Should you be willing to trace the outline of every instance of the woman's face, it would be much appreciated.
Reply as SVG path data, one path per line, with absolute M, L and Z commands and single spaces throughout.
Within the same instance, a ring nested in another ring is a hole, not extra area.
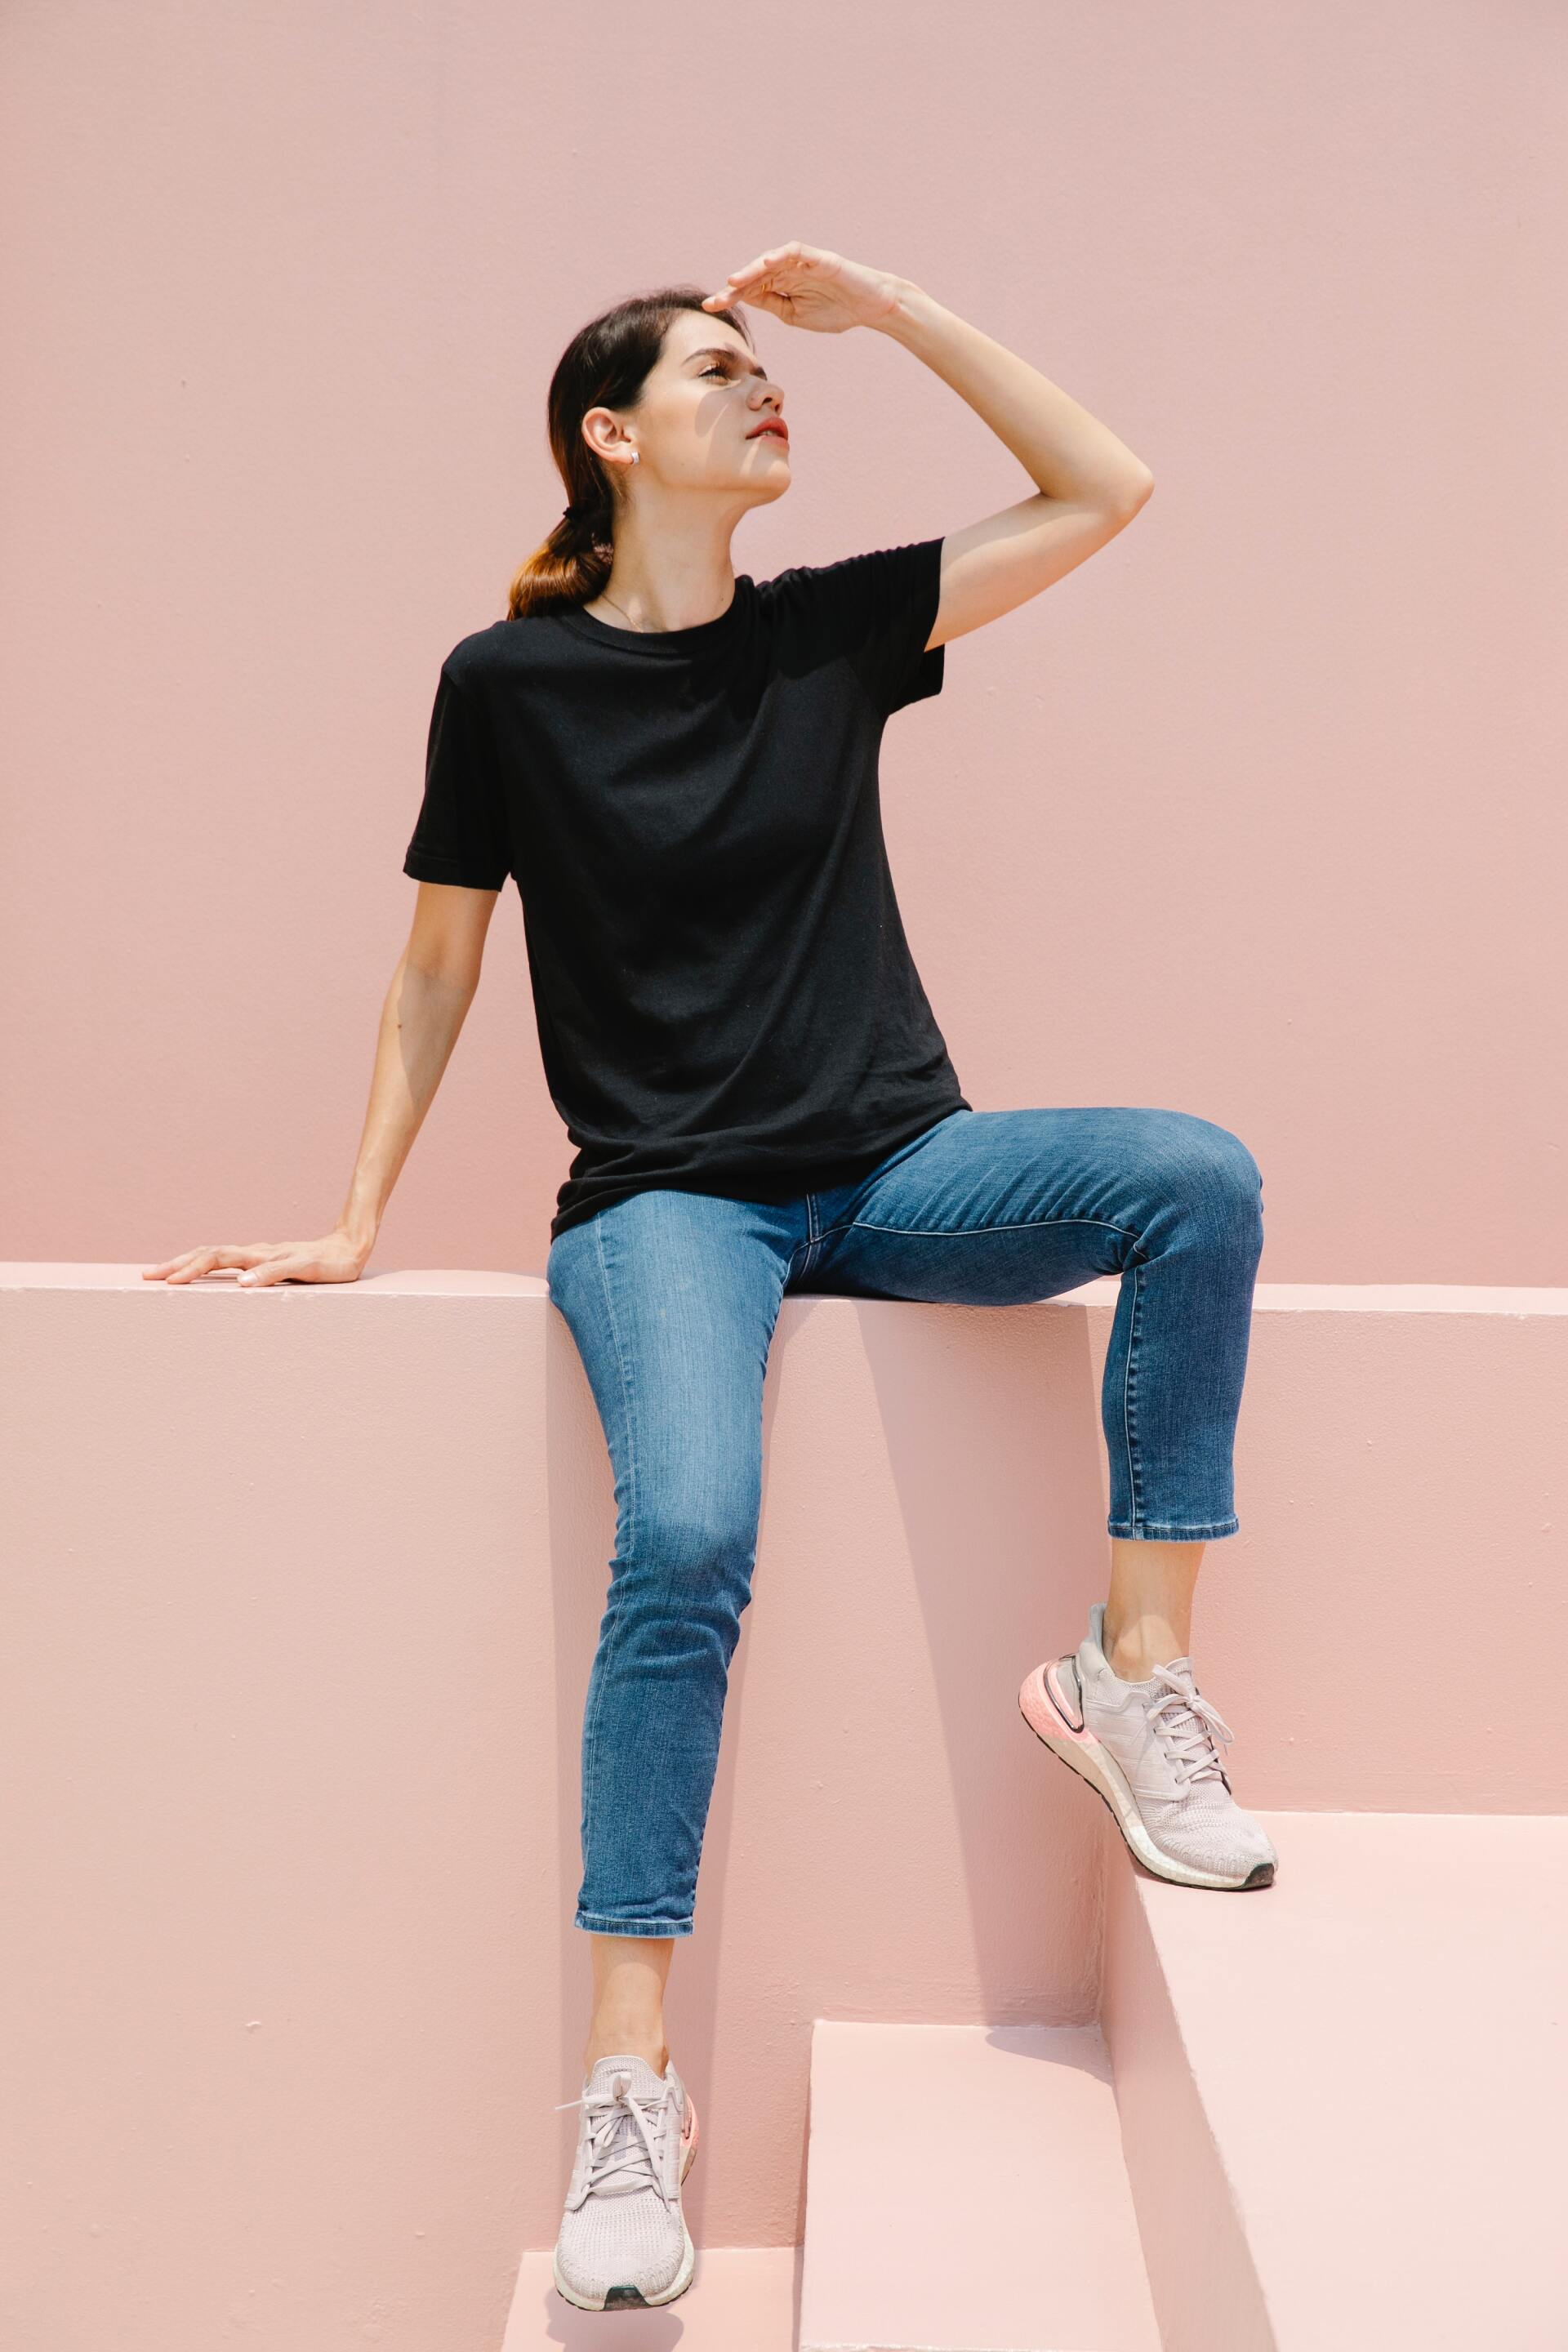
M 627 465 L 635 481 L 656 480 L 667 487 L 731 490 L 746 495 L 749 503 L 764 503 L 783 494 L 791 481 L 789 445 L 783 415 L 784 395 L 740 333 L 710 313 L 677 311 L 636 408 L 623 412 L 592 410 L 584 422 L 596 448 Z M 635 468 L 630 468 L 628 443 L 640 453 Z

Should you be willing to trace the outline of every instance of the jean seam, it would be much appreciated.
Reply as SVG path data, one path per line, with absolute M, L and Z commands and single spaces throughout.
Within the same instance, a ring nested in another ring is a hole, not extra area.
M 694 1915 L 689 1914 L 682 1918 L 668 1920 L 623 1920 L 601 1912 L 584 1911 L 579 1906 L 574 1917 L 574 1924 L 588 1928 L 590 1932 L 638 1934 L 647 1936 L 689 1930 L 694 1923 Z
M 1239 1520 L 1234 1514 L 1226 1519 L 1189 1524 L 1144 1520 L 1121 1522 L 1112 1520 L 1108 1523 L 1108 1533 L 1112 1537 L 1127 1538 L 1181 1540 L 1207 1540 L 1239 1532 Z
M 855 1228 L 902 1237 L 920 1238 L 976 1238 L 992 1234 L 1044 1229 L 1050 1226 L 1081 1224 L 1118 1233 L 1141 1246 L 1140 1235 L 1110 1221 L 1086 1217 L 1069 1217 L 1021 1220 L 1014 1223 L 952 1228 L 921 1229 L 889 1227 L 854 1217 L 825 1229 L 817 1238 L 824 1239 L 836 1233 Z
M 626 1354 L 614 1306 L 613 1290 L 605 1253 L 603 1219 L 595 1219 L 596 1249 L 605 1292 L 606 1315 L 614 1342 L 626 1421 L 628 1482 L 628 1521 L 626 1542 L 628 1552 L 633 1549 L 637 1498 L 637 1445 L 634 1421 L 634 1397 Z
M 628 1495 L 625 1549 L 628 1556 L 632 1553 L 637 1503 L 637 1451 L 634 1416 L 634 1399 L 613 1297 L 613 1290 L 605 1253 L 603 1217 L 595 1219 L 595 1248 L 605 1294 L 605 1310 L 615 1349 L 626 1416 Z M 587 1726 L 587 1750 L 584 1765 L 584 1828 L 592 1817 L 594 1808 L 589 1801 L 597 1785 L 597 1747 L 603 1695 L 608 1675 L 600 1674 Z M 590 1863 L 589 1840 L 584 1836 L 584 1872 L 586 1878 Z
M 1139 1334 L 1142 1265 L 1139 1263 L 1132 1267 L 1132 1301 L 1130 1314 L 1128 1349 L 1124 1371 L 1123 1402 L 1124 1444 L 1126 1453 L 1131 1525 L 1135 1530 L 1141 1520 L 1141 1497 L 1135 1433 L 1136 1404 L 1135 1365 Z

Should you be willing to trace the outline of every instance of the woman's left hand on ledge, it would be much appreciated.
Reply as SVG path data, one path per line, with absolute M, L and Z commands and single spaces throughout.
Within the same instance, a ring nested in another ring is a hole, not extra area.
M 171 1285 L 186 1283 L 217 1271 L 238 1269 L 238 1286 L 249 1287 L 271 1286 L 280 1282 L 351 1282 L 359 1278 L 373 1245 L 337 1228 L 320 1238 L 300 1242 L 199 1246 L 142 1271 L 142 1279 L 160 1279 Z

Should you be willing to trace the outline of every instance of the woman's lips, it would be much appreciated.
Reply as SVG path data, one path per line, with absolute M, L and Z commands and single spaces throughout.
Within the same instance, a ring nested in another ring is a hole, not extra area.
M 753 429 L 746 437 L 759 437 L 770 434 L 788 444 L 788 429 L 781 424 L 769 423 Z

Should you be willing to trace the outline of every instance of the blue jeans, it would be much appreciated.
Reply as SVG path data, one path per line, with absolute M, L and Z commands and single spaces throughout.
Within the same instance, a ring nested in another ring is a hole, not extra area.
M 582 1727 L 582 1878 L 574 1924 L 588 1931 L 662 1938 L 691 1933 L 698 1865 L 717 1763 L 730 1662 L 750 1595 L 761 1503 L 763 1388 L 772 1334 L 785 1291 L 969 1304 L 1035 1302 L 1104 1275 L 1121 1277 L 1100 1396 L 1114 1538 L 1196 1541 L 1234 1534 L 1233 1442 L 1248 1348 L 1253 1286 L 1262 1244 L 1261 1175 L 1247 1148 L 1229 1130 L 1187 1113 L 1139 1108 L 963 1109 L 949 1114 L 856 1181 L 773 1204 L 672 1189 L 647 1189 L 563 1230 L 548 1251 L 547 1286 L 574 1337 L 605 1431 L 615 1478 L 617 1535 Z

